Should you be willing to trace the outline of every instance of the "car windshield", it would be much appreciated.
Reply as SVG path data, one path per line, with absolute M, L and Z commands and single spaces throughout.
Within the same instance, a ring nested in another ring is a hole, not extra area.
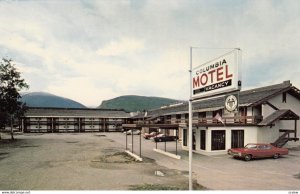
M 245 147 L 245 148 L 250 149 L 256 149 L 257 147 L 257 145 L 253 144 L 247 144 Z

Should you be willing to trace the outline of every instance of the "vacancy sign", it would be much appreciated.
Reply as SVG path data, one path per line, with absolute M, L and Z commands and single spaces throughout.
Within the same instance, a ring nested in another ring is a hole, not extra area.
M 239 90 L 239 86 L 238 82 L 239 82 L 238 72 L 239 54 L 240 54 L 238 49 L 236 49 L 223 55 L 215 59 L 198 66 L 192 69 L 192 98 L 201 98 L 211 96 L 218 94 Z

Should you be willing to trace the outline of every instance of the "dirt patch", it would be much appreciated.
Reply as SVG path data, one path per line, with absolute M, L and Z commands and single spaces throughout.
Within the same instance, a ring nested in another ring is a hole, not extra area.
M 125 153 L 126 152 L 118 152 L 111 155 L 108 155 L 102 156 L 97 159 L 96 159 L 91 162 L 95 162 L 110 163 L 131 163 L 135 162 L 134 158 L 133 158 Z
M 128 155 L 124 152 L 116 152 L 116 153 L 109 155 L 100 156 L 95 158 L 90 162 L 89 166 L 93 168 L 104 169 L 116 170 L 123 169 L 125 164 L 133 163 L 137 163 L 136 162 L 132 157 Z
M 179 184 L 175 186 L 170 185 L 152 184 L 135 185 L 131 185 L 130 188 L 130 190 L 164 190 L 189 190 L 189 186 L 188 183 L 183 183 L 185 184 Z M 206 188 L 198 184 L 196 180 L 193 180 L 193 190 L 206 190 Z

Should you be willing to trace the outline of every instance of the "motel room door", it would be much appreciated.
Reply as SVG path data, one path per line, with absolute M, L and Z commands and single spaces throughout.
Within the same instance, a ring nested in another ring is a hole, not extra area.
M 200 149 L 202 150 L 206 150 L 206 131 L 205 130 L 201 130 L 200 133 Z
M 211 150 L 225 150 L 225 130 L 214 130 L 212 131 L 211 146 Z
M 243 148 L 244 146 L 244 130 L 232 130 L 231 133 L 231 148 Z

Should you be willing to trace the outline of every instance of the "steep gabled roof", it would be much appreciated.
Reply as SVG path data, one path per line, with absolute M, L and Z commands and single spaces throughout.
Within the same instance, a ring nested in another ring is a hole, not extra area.
M 275 121 L 280 120 L 299 120 L 299 116 L 292 111 L 287 109 L 283 109 L 285 110 L 277 110 L 273 113 L 265 118 L 265 119 L 258 124 L 260 126 L 267 126 L 273 124 Z
M 255 106 L 261 104 L 265 102 L 271 98 L 284 92 L 287 92 L 294 96 L 300 100 L 300 91 L 289 82 L 291 81 L 284 81 L 283 83 L 247 90 L 240 92 L 239 97 L 239 106 Z M 193 110 L 196 111 L 203 112 L 209 110 L 213 110 L 222 109 L 224 106 L 224 96 L 198 101 L 193 101 Z M 166 115 L 188 113 L 188 103 L 184 103 L 184 104 L 176 106 L 162 108 L 150 110 L 148 112 L 148 117 L 154 115 Z
M 253 106 L 260 104 L 281 93 L 286 92 L 292 89 L 292 83 L 291 85 L 289 81 L 284 81 L 283 83 L 269 86 L 265 87 L 258 88 L 245 91 L 241 92 L 240 95 L 240 104 L 247 104 L 247 103 Z

